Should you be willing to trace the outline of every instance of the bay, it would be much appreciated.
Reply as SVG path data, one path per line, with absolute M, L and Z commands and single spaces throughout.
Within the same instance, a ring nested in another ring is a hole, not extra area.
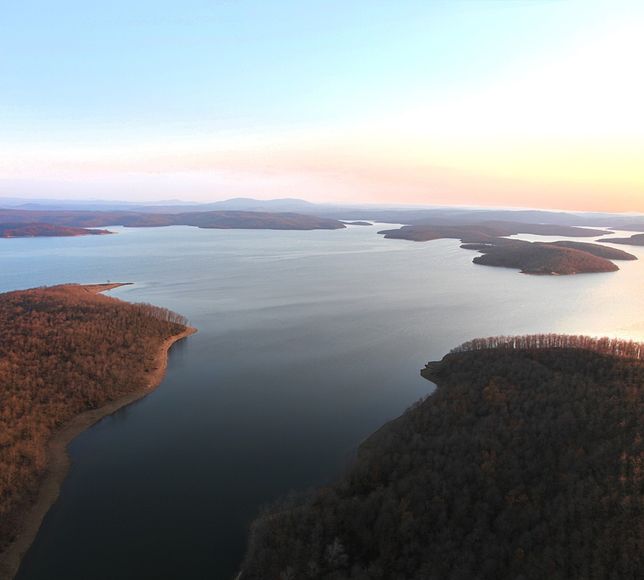
M 349 463 L 360 441 L 432 389 L 432 385 L 419 377 L 420 368 L 462 342 L 477 336 L 550 332 L 616 336 L 644 340 L 643 262 L 619 262 L 620 272 L 562 277 L 524 276 L 515 271 L 472 265 L 473 252 L 461 250 L 456 239 L 423 243 L 383 239 L 375 233 L 391 224 L 332 231 L 205 230 L 183 227 L 141 229 L 111 228 L 118 235 L 0 240 L 0 291 L 71 282 L 134 282 L 111 293 L 121 299 L 165 306 L 187 316 L 200 332 L 172 348 L 168 372 L 160 387 L 142 400 L 104 419 L 75 439 L 69 448 L 73 466 L 18 574 L 20 580 L 54 579 L 232 578 L 242 558 L 250 522 L 262 505 L 290 492 L 333 481 Z M 643 248 L 620 247 L 644 259 Z

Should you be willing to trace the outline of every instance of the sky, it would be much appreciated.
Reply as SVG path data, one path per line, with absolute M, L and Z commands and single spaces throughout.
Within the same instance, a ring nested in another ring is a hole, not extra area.
M 319 202 L 498 206 L 644 212 L 644 33 L 644 3 L 640 0 L 249 0 L 114 0 L 98 3 L 76 0 L 0 0 L 0 196 L 35 198 L 207 201 L 242 196 L 260 198 L 297 197 Z

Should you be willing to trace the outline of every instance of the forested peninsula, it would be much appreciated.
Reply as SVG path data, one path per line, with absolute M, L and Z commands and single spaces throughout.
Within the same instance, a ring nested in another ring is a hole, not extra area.
M 627 238 L 605 238 L 600 241 L 616 244 L 620 244 L 638 246 L 644 246 L 644 234 L 635 234 Z
M 113 233 L 104 229 L 91 229 L 79 227 L 61 226 L 57 224 L 37 223 L 0 223 L 0 238 L 45 237 L 72 237 L 90 235 L 103 235 Z
M 592 243 L 559 241 L 547 243 L 541 242 L 531 242 L 513 239 L 500 238 L 491 242 L 475 244 L 462 244 L 460 248 L 480 251 L 482 255 L 474 258 L 473 264 L 519 269 L 521 273 L 536 275 L 568 275 L 586 273 L 614 272 L 620 269 L 612 260 L 637 260 L 636 256 L 620 250 Z
M 107 226 L 146 227 L 160 227 L 176 225 L 183 225 L 209 229 L 261 229 L 284 230 L 314 230 L 321 229 L 330 230 L 347 228 L 340 220 L 288 212 L 226 211 L 203 211 L 172 213 L 157 213 L 137 211 L 50 210 L 0 209 L 0 223 L 21 224 L 48 224 L 67 227 L 88 228 Z
M 184 317 L 165 309 L 146 304 L 131 304 L 99 293 L 122 284 L 101 284 L 97 285 L 62 285 L 0 294 L 0 476 L 0 578 L 12 578 L 20 561 L 36 534 L 44 515 L 56 498 L 69 463 L 65 447 L 77 434 L 104 416 L 141 397 L 160 382 L 165 370 L 167 351 L 174 342 L 194 332 Z
M 634 342 L 573 336 L 543 335 L 481 339 L 467 343 L 423 370 L 422 375 L 437 384 L 437 391 L 379 430 L 361 445 L 355 464 L 337 484 L 282 501 L 265 510 L 254 522 L 240 579 L 396 580 L 557 579 L 637 579 L 644 565 L 644 493 L 642 427 L 644 420 L 644 346 Z

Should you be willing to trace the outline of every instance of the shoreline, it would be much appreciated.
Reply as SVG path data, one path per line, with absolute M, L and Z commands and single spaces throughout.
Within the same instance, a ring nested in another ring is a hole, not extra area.
M 23 558 L 35 539 L 46 514 L 58 498 L 60 490 L 72 463 L 66 449 L 73 439 L 105 417 L 143 398 L 157 388 L 164 378 L 168 363 L 170 348 L 177 342 L 196 333 L 197 329 L 193 327 L 186 327 L 184 331 L 168 338 L 163 342 L 155 357 L 155 366 L 147 375 L 144 386 L 97 409 L 91 409 L 75 416 L 53 435 L 47 445 L 47 468 L 38 490 L 37 499 L 25 515 L 22 526 L 15 539 L 0 556 L 0 580 L 11 580 L 17 573 Z M 124 284 L 104 284 L 98 292 L 109 290 Z

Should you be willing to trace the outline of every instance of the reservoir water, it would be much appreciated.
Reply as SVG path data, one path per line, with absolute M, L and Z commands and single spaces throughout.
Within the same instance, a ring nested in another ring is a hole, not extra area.
M 144 399 L 104 419 L 74 440 L 70 447 L 71 470 L 18 574 L 20 580 L 230 579 L 243 556 L 249 523 L 262 505 L 289 492 L 332 481 L 345 468 L 361 440 L 431 390 L 432 385 L 418 377 L 424 362 L 442 357 L 451 347 L 476 336 L 542 332 L 568 332 L 644 339 L 644 262 L 619 262 L 621 272 L 563 277 L 537 277 L 471 264 L 474 253 L 460 249 L 456 239 L 419 243 L 382 239 L 376 226 L 333 231 L 291 232 L 285 231 L 207 230 L 185 227 L 142 229 L 111 228 L 119 235 L 0 240 L 0 291 L 69 282 L 134 282 L 111 293 L 124 300 L 150 302 L 185 314 L 200 332 L 172 348 L 168 372 L 161 386 Z M 621 246 L 644 260 L 644 249 Z

